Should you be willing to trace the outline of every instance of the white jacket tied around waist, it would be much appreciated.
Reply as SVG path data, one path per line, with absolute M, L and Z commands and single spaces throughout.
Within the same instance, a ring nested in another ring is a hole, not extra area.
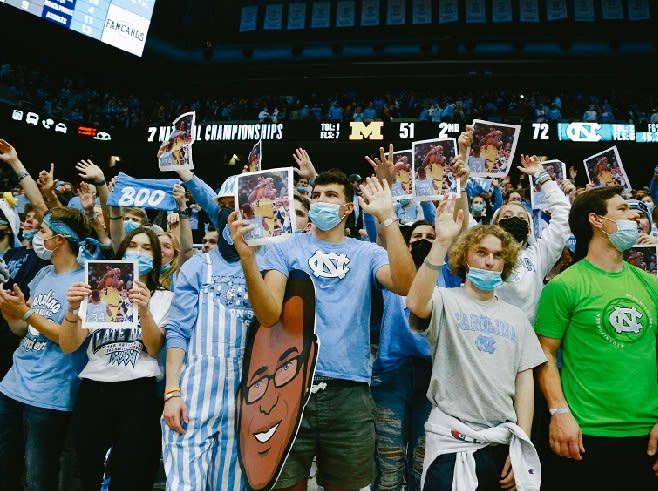
M 523 429 L 511 422 L 503 423 L 495 427 L 481 430 L 474 430 L 457 419 L 444 413 L 434 406 L 425 425 L 426 432 L 425 455 L 421 480 L 421 489 L 423 489 L 428 468 L 437 457 L 444 454 L 457 453 L 455 463 L 452 487 L 453 491 L 474 491 L 478 485 L 475 468 L 474 452 L 491 444 L 508 444 L 510 458 L 518 491 L 539 491 L 541 482 L 541 465 L 535 447 Z

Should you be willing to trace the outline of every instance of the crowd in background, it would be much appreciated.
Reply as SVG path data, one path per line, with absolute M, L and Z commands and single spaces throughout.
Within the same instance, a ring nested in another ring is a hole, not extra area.
M 532 90 L 525 93 L 517 90 L 471 90 L 465 89 L 443 90 L 357 91 L 333 91 L 319 90 L 302 94 L 265 95 L 250 97 L 211 94 L 203 96 L 173 91 L 153 92 L 132 87 L 120 88 L 115 87 L 105 88 L 96 81 L 64 75 L 24 65 L 4 63 L 0 67 L 0 99 L 17 106 L 73 122 L 108 128 L 131 128 L 154 124 L 169 124 L 183 112 L 195 111 L 198 122 L 246 120 L 250 121 L 277 122 L 313 120 L 338 122 L 407 119 L 423 121 L 466 123 L 476 118 L 505 123 L 592 121 L 603 123 L 625 123 L 644 124 L 658 121 L 658 98 L 654 95 L 629 92 L 622 93 L 569 90 L 551 92 Z

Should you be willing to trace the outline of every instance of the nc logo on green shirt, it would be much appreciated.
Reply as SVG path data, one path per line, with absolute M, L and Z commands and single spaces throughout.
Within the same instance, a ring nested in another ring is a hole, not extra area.
M 650 317 L 646 311 L 637 303 L 631 302 L 627 299 L 622 299 L 618 298 L 609 303 L 605 308 L 603 318 L 608 320 L 608 326 L 606 326 L 609 333 L 613 337 L 626 342 L 634 342 L 639 340 L 643 335 L 650 321 Z

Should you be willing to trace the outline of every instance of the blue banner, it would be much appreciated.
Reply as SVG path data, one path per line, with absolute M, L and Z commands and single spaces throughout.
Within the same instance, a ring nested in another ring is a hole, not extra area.
M 122 172 L 120 172 L 116 179 L 114 188 L 108 199 L 108 206 L 130 207 L 156 209 L 168 211 L 173 211 L 178 210 L 178 205 L 173 196 L 173 187 L 177 184 L 181 184 L 180 179 L 136 179 L 129 176 Z

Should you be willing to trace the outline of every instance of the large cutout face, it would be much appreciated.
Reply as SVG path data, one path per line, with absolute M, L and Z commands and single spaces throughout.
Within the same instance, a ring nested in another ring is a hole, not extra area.
M 314 330 L 315 312 L 315 295 L 313 283 L 305 272 L 294 270 L 289 276 L 280 320 L 273 327 L 266 328 L 255 323 L 251 326 L 243 365 L 242 378 L 236 401 L 237 413 L 236 424 L 239 437 L 239 459 L 249 490 L 268 490 L 274 485 L 295 438 L 301 419 L 303 409 L 309 397 L 318 349 L 318 345 Z

